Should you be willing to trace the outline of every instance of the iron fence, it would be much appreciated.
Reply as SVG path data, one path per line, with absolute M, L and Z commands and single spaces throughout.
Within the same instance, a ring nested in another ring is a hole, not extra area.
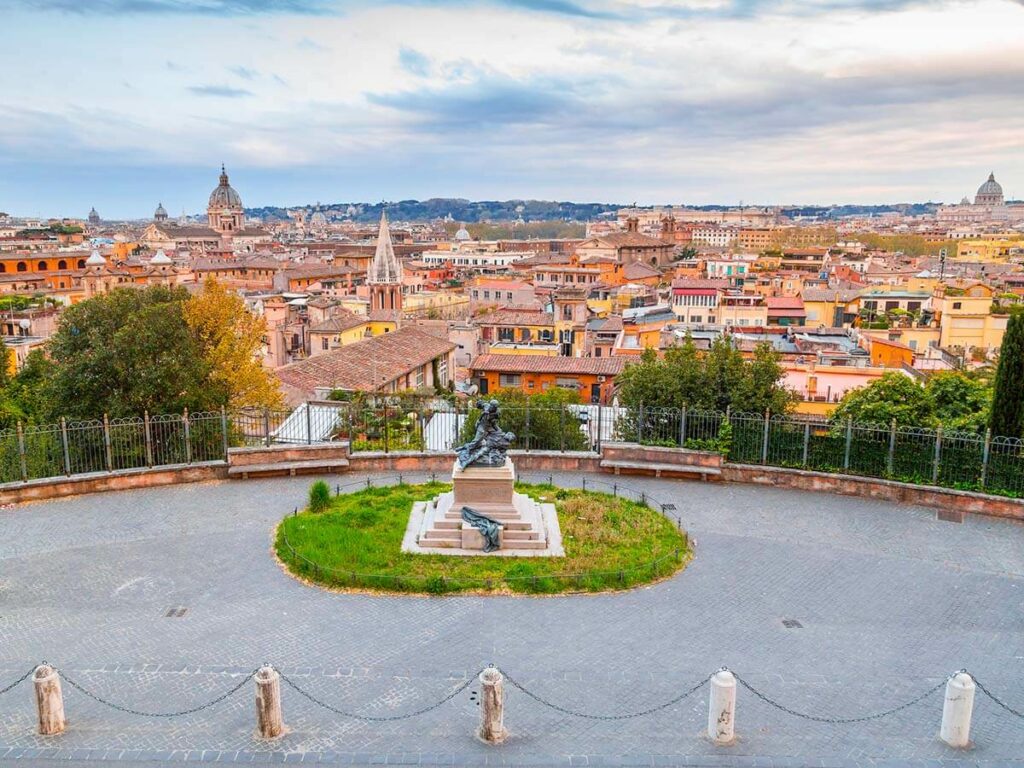
M 535 406 L 526 403 L 503 406 L 500 426 L 512 434 L 512 450 L 600 453 L 605 442 L 617 441 L 722 452 L 730 462 L 843 473 L 1024 498 L 1024 442 L 1017 438 L 926 428 L 831 422 L 785 415 L 708 411 L 685 408 L 612 407 L 574 404 Z M 375 402 L 310 401 L 290 410 L 259 409 L 173 414 L 26 425 L 0 431 L 0 484 L 149 467 L 226 461 L 228 448 L 348 441 L 351 452 L 449 452 L 473 436 L 479 412 L 468 401 L 398 396 Z
M 849 474 L 1017 497 L 1024 497 L 1024 440 L 983 433 L 891 425 L 840 423 L 782 415 L 703 411 L 684 408 L 636 408 L 614 408 L 612 439 L 636 442 L 646 445 L 687 448 L 722 452 L 730 462 Z

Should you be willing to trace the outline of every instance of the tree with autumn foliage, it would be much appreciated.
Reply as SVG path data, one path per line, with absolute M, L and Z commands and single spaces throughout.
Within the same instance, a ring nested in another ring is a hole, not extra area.
M 273 379 L 260 362 L 259 353 L 267 330 L 265 320 L 249 311 L 241 297 L 213 278 L 208 278 L 201 290 L 190 298 L 183 307 L 185 320 L 195 339 L 202 358 L 208 367 L 207 384 L 212 388 L 214 399 L 230 408 L 250 406 L 279 407 L 282 401 L 281 394 Z

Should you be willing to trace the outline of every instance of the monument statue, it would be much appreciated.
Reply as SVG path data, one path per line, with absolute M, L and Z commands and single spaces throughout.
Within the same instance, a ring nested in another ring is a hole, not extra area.
M 516 436 L 510 432 L 504 432 L 498 427 L 499 406 L 498 401 L 493 399 L 489 401 L 478 400 L 475 406 L 481 409 L 481 414 L 477 423 L 474 437 L 466 443 L 455 448 L 460 468 L 465 469 L 471 466 L 481 466 L 498 467 L 505 466 L 507 451 Z

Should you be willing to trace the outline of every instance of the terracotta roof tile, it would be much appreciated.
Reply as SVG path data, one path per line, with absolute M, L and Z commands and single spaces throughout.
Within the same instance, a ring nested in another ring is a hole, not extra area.
M 621 357 L 596 357 L 580 358 L 556 356 L 483 354 L 474 359 L 469 367 L 475 371 L 491 371 L 507 373 L 534 373 L 612 375 L 618 375 L 626 366 L 629 361 Z

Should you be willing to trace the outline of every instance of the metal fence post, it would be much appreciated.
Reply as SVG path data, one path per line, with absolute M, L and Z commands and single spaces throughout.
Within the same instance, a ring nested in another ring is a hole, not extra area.
M 982 463 L 979 486 L 983 491 L 987 480 L 987 476 L 991 447 L 991 430 L 989 427 L 986 431 L 983 449 Z
M 679 444 L 680 448 L 685 447 L 687 430 L 687 408 L 685 405 L 681 408 L 680 415 L 680 423 Z
M 192 453 L 190 429 L 190 421 L 187 407 L 183 411 L 182 418 L 184 433 L 184 441 L 186 457 L 186 463 L 191 464 L 192 462 Z
M 225 405 L 221 409 L 222 446 L 225 461 L 228 461 L 229 447 L 230 447 L 229 438 L 229 424 Z
M 389 453 L 389 418 L 387 401 L 385 400 L 383 404 L 383 414 L 384 436 L 384 452 Z
M 603 413 L 603 406 L 599 402 L 598 407 L 597 434 L 596 444 L 597 452 L 599 455 L 602 449 Z
M 113 462 L 111 440 L 110 435 L 108 414 L 104 413 L 103 416 L 103 432 L 105 451 L 106 464 L 108 473 L 113 471 Z
M 644 409 L 644 407 L 642 403 L 638 404 L 637 423 L 637 443 L 642 445 L 643 439 Z
M 69 476 L 71 475 L 71 469 L 68 434 L 66 419 L 61 417 L 60 421 L 62 444 L 62 451 L 65 474 Z
M 890 476 L 894 476 L 895 448 L 896 447 L 897 425 L 896 418 L 891 420 L 889 445 L 887 461 L 887 471 Z
M 529 397 L 526 401 L 525 412 L 525 449 L 528 453 L 530 450 L 530 410 Z
M 26 454 L 26 449 L 23 428 L 20 419 L 17 423 L 17 434 L 19 455 L 20 467 L 23 482 L 27 482 L 28 478 Z
M 563 454 L 565 450 L 565 406 L 564 404 L 560 406 L 559 427 L 559 449 Z
M 767 464 L 770 433 L 770 409 L 765 409 L 764 422 L 761 451 L 761 462 L 764 466 Z
M 847 424 L 844 458 L 844 470 L 848 470 L 850 466 L 850 458 L 853 432 L 852 423 L 852 417 L 848 417 Z
M 312 422 L 310 401 L 307 399 L 306 404 L 305 413 L 306 417 L 307 439 L 307 444 L 312 445 Z
M 148 410 L 144 410 L 144 431 L 145 447 L 147 466 L 152 467 L 154 463 L 153 456 L 153 452 L 151 428 L 151 423 Z
M 809 422 L 805 422 L 804 429 L 804 433 L 802 451 L 802 464 L 805 469 L 808 465 L 809 459 L 809 447 L 811 427 Z
M 271 443 L 269 409 L 265 407 L 263 411 L 264 443 L 266 447 L 269 447 Z
M 932 479 L 932 484 L 937 484 L 939 476 L 942 444 L 942 425 L 940 424 L 937 428 L 933 458 Z

